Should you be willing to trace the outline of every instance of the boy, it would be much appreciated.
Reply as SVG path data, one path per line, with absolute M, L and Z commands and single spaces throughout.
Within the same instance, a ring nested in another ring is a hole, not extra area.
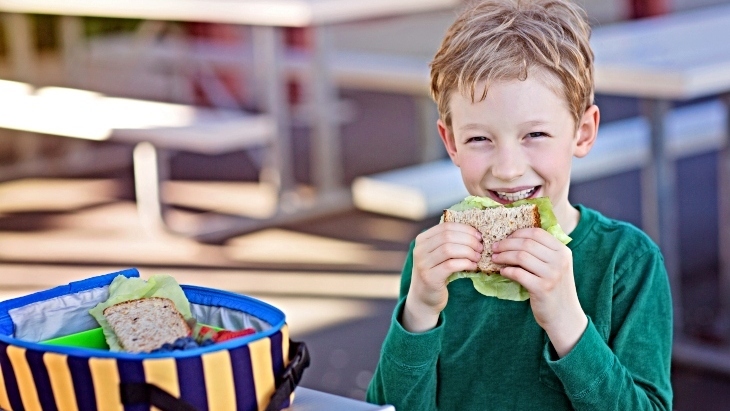
M 590 29 L 581 10 L 567 0 L 487 0 L 465 9 L 448 31 L 431 65 L 432 93 L 439 109 L 438 131 L 470 194 L 487 197 L 504 204 L 523 198 L 549 197 L 561 228 L 573 238 L 567 246 L 540 228 L 521 229 L 493 246 L 493 262 L 507 265 L 499 274 L 523 285 L 531 297 L 522 303 L 481 296 L 467 280 L 445 281 L 452 272 L 475 270 L 483 245 L 478 230 L 459 223 L 441 223 L 418 235 L 403 270 L 399 301 L 368 394 L 369 402 L 394 404 L 397 410 L 630 410 L 671 410 L 670 370 L 672 313 L 667 276 L 658 247 L 634 226 L 606 218 L 594 210 L 567 201 L 572 157 L 587 156 L 595 140 L 599 123 L 599 110 L 593 103 L 593 56 L 589 43 Z

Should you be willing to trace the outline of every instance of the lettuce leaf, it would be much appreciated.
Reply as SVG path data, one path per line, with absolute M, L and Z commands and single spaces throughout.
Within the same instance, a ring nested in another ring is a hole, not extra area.
M 171 299 L 178 310 L 186 320 L 192 318 L 189 302 L 182 289 L 175 279 L 168 275 L 154 275 L 146 281 L 137 277 L 126 277 L 120 274 L 112 282 L 109 287 L 109 298 L 105 301 L 98 304 L 89 311 L 100 325 L 111 351 L 123 351 L 119 341 L 103 314 L 105 308 L 123 302 L 141 298 L 160 297 Z
M 529 293 L 523 286 L 516 282 L 506 278 L 497 273 L 487 274 L 480 272 L 457 272 L 448 277 L 448 282 L 463 278 L 468 278 L 472 280 L 474 288 L 480 293 L 486 296 L 495 297 L 500 299 L 516 301 L 523 301 L 529 299 Z
M 472 280 L 475 289 L 481 294 L 502 299 L 516 301 L 523 301 L 529 299 L 529 294 L 525 288 L 518 283 L 506 278 L 495 272 L 489 274 L 478 272 L 469 272 L 465 271 L 451 274 L 448 278 L 449 283 L 457 279 L 468 278 Z M 537 205 L 540 216 L 542 228 L 555 237 L 564 244 L 568 244 L 572 240 L 561 228 L 552 210 L 552 204 L 547 196 L 534 199 L 519 200 L 503 206 L 508 208 L 528 204 L 533 204 Z M 474 196 L 469 196 L 460 202 L 449 208 L 450 210 L 461 211 L 474 208 L 484 209 L 503 205 L 489 198 Z

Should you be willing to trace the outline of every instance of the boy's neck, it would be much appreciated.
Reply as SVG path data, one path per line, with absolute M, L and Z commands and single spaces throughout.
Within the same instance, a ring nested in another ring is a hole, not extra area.
M 570 235 L 572 231 L 576 228 L 578 223 L 580 219 L 580 212 L 574 207 L 566 200 L 563 204 L 560 204 L 553 208 L 554 213 L 562 229 L 566 234 Z

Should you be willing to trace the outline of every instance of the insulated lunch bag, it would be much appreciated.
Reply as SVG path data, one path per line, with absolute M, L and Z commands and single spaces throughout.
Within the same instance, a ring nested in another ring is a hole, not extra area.
M 82 280 L 0 303 L 0 409 L 8 411 L 72 411 L 113 410 L 136 411 L 156 409 L 164 411 L 276 411 L 289 406 L 303 371 L 309 364 L 309 356 L 305 344 L 290 341 L 284 313 L 271 305 L 247 296 L 210 288 L 182 285 L 183 291 L 189 302 L 193 316 L 199 323 L 230 330 L 255 328 L 254 334 L 189 350 L 163 353 L 141 354 L 108 351 L 101 328 L 88 310 L 109 298 L 109 285 L 117 276 L 140 277 L 136 268 Z

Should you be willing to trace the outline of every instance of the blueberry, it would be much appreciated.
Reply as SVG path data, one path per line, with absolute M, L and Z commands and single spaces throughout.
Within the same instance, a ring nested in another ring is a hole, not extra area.
M 211 338 L 207 338 L 203 340 L 202 340 L 200 344 L 201 347 L 209 346 L 214 344 L 214 342 Z
M 160 353 L 169 352 L 173 350 L 171 344 L 167 343 L 164 344 L 156 349 L 152 350 L 151 353 Z

